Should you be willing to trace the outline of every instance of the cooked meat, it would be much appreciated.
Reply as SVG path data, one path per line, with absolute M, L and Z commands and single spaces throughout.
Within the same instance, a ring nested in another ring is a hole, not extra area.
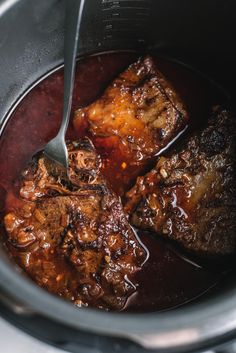
M 137 176 L 140 170 L 137 166 L 144 167 L 148 159 L 152 157 L 169 143 L 185 126 L 187 122 L 187 114 L 179 97 L 171 86 L 157 69 L 151 57 L 147 56 L 130 65 L 127 70 L 121 73 L 119 77 L 115 79 L 98 100 L 84 108 L 77 110 L 74 121 L 74 125 L 79 133 L 84 127 L 86 121 L 88 125 L 87 129 L 92 137 L 96 145 L 105 149 L 107 158 L 106 161 L 107 164 L 105 169 L 108 170 L 108 177 L 116 190 L 122 193 L 121 189 L 129 184 L 131 180 Z
M 23 200 L 21 208 L 13 210 L 6 215 L 4 221 L 8 236 L 8 241 L 19 263 L 39 285 L 46 288 L 50 291 L 61 295 L 73 301 L 76 305 L 92 306 L 119 310 L 123 307 L 127 298 L 134 290 L 135 286 L 132 282 L 132 275 L 140 269 L 145 259 L 146 253 L 139 243 L 134 232 L 128 223 L 120 201 L 110 189 L 100 173 L 100 159 L 96 156 L 93 145 L 87 138 L 68 145 L 69 155 L 69 165 L 68 176 L 64 170 L 48 160 L 42 155 L 38 155 L 30 166 L 23 174 L 23 179 L 20 194 Z
M 236 122 L 228 111 L 217 109 L 209 121 L 208 127 L 204 128 L 201 132 L 197 132 L 187 139 L 179 149 L 168 156 L 160 158 L 155 168 L 143 177 L 138 178 L 137 183 L 126 196 L 128 200 L 125 209 L 129 212 L 131 221 L 134 225 L 143 229 L 149 229 L 156 232 L 162 236 L 174 240 L 187 249 L 203 255 L 209 255 L 213 256 L 230 254 L 234 252 L 236 247 L 236 183 L 235 179 L 236 165 L 235 145 L 236 141 Z
M 66 170 L 58 164 L 52 162 L 39 154 L 34 157 L 30 166 L 23 173 L 23 177 L 22 186 L 20 190 L 20 196 L 25 199 L 33 201 L 45 196 L 68 195 L 73 195 L 78 193 L 78 187 L 79 189 L 79 193 L 89 193 L 93 192 L 93 189 L 100 188 L 99 184 L 104 184 L 104 181 L 100 174 L 101 161 L 95 152 L 94 147 L 89 139 L 81 139 L 68 144 L 67 144 L 69 163 L 69 168 Z

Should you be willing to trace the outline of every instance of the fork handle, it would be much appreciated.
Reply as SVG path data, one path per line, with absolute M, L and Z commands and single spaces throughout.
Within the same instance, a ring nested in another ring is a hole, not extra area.
M 77 50 L 78 44 L 79 33 L 80 29 L 83 10 L 85 0 L 66 0 L 66 17 L 65 28 L 64 51 L 64 91 L 63 114 L 62 120 L 58 136 L 59 134 L 65 138 L 65 134 L 67 129 L 70 117 L 72 102 L 75 72 Z

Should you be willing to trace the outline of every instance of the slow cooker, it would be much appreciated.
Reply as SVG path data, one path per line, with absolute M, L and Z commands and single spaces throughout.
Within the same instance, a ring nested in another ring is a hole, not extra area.
M 105 312 L 86 308 L 77 309 L 67 302 L 48 293 L 37 286 L 10 260 L 2 246 L 0 252 L 0 311 L 2 316 L 30 334 L 59 347 L 72 352 L 104 353 L 109 352 L 198 352 L 211 349 L 217 352 L 233 352 L 236 335 L 236 284 L 233 276 L 214 294 L 202 297 L 196 302 L 166 312 L 137 314 Z M 218 82 L 231 96 L 234 102 L 235 62 L 236 56 L 233 38 L 236 6 L 234 0 L 184 0 L 180 1 L 166 0 L 89 0 L 85 2 L 78 56 L 113 50 L 128 50 L 155 51 L 161 55 L 173 58 L 195 68 Z M 1 0 L 0 5 L 0 120 L 2 128 L 14 105 L 33 83 L 56 67 L 63 63 L 63 42 L 65 7 L 66 0 Z

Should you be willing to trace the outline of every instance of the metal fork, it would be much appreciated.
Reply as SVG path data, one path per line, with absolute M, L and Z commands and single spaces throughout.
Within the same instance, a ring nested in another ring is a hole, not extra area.
M 55 138 L 54 138 L 48 142 L 44 149 L 45 154 L 52 160 L 59 163 L 66 168 L 68 167 L 68 153 L 65 141 L 65 136 L 67 129 L 70 117 L 71 110 L 74 81 L 76 61 L 77 48 L 82 16 L 85 0 L 66 0 L 66 11 L 65 28 L 64 51 L 64 90 L 63 111 L 63 115 L 60 128 L 58 133 Z

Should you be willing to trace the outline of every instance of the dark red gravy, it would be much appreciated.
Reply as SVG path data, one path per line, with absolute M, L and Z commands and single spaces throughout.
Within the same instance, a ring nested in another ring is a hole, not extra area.
M 1 217 L 8 211 L 14 209 L 17 205 L 19 186 L 17 182 L 20 174 L 35 153 L 43 148 L 46 143 L 55 135 L 58 129 L 62 113 L 63 89 L 63 73 L 61 69 L 51 74 L 37 84 L 33 88 L 16 107 L 9 120 L 2 134 L 0 141 L 0 207 Z M 219 272 L 212 271 L 206 267 L 199 267 L 185 260 L 184 257 L 174 252 L 168 244 L 147 233 L 139 232 L 139 237 L 149 251 L 149 258 L 134 280 L 137 285 L 137 289 L 127 301 L 124 311 L 153 311 L 169 309 L 190 301 L 216 286 L 223 275 Z M 172 84 L 185 102 L 190 113 L 191 127 L 196 128 L 206 119 L 212 106 L 224 102 L 224 98 L 221 92 L 207 80 L 181 65 L 167 60 L 157 58 L 156 63 L 158 68 Z M 108 84 L 131 62 L 137 58 L 137 53 L 119 52 L 88 57 L 80 61 L 77 69 L 76 76 L 72 111 L 88 104 L 98 98 Z M 103 172 L 115 189 L 118 189 L 113 180 L 114 168 L 111 174 L 109 167 Z M 70 123 L 67 134 L 68 139 L 78 139 L 78 134 Z M 99 140 L 94 142 L 98 150 L 104 158 L 106 152 L 103 146 L 99 146 Z M 131 183 L 135 180 L 135 171 L 128 170 L 123 172 L 132 173 L 133 179 Z M 117 164 L 117 173 L 120 172 L 120 164 Z M 87 131 L 81 131 L 82 136 Z

